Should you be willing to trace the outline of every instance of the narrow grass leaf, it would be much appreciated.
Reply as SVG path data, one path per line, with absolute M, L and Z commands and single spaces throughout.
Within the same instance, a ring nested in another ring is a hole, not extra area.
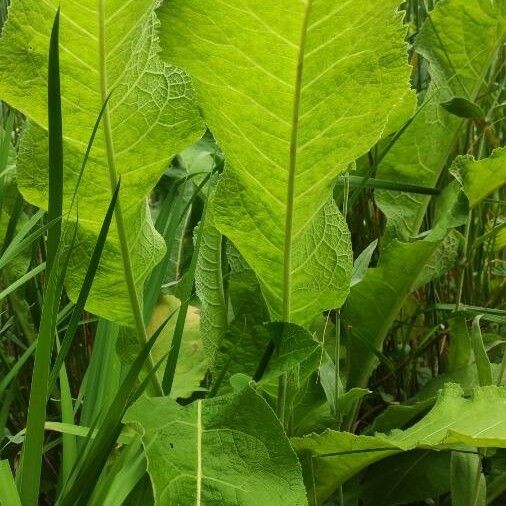
M 21 506 L 21 502 L 16 486 L 11 470 L 10 466 L 9 461 L 3 459 L 0 463 L 0 504 L 3 506 Z
M 50 41 L 48 75 L 48 143 L 49 165 L 49 194 L 48 221 L 58 220 L 62 217 L 63 201 L 63 137 L 60 80 L 59 45 L 60 8 L 58 8 L 54 20 Z M 61 234 L 61 221 L 56 221 L 53 227 L 48 229 L 47 254 L 47 269 L 49 273 L 55 260 Z

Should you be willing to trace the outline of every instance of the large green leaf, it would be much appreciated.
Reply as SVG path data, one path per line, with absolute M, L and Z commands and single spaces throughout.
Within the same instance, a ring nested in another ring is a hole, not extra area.
M 71 0 L 13 0 L 0 44 L 0 97 L 30 118 L 31 124 L 23 139 L 18 165 L 18 182 L 25 198 L 36 206 L 47 207 L 47 85 L 47 60 L 51 22 L 57 7 L 61 4 L 61 26 L 60 47 L 65 169 L 65 208 L 68 209 L 87 143 L 102 105 L 104 92 L 111 89 L 110 113 L 115 165 L 122 182 L 120 195 L 137 291 L 142 294 L 142 282 L 163 253 L 163 242 L 152 226 L 146 201 L 146 197 L 172 156 L 202 134 L 202 125 L 193 102 L 193 92 L 188 78 L 179 69 L 162 63 L 158 56 L 157 22 L 154 12 L 157 0 L 140 0 L 129 3 L 119 0 L 87 0 L 77 3 Z M 110 183 L 103 132 L 98 132 L 80 188 L 78 201 L 79 227 L 78 242 L 67 280 L 67 288 L 72 298 L 77 297 L 84 270 L 111 196 Z M 132 318 L 123 271 L 116 228 L 112 227 L 86 309 L 109 319 L 129 324 Z
M 396 239 L 389 241 L 382 249 L 378 265 L 368 270 L 362 282 L 354 286 L 344 307 L 343 316 L 350 329 L 351 337 L 348 348 L 349 354 L 349 362 L 348 387 L 366 387 L 369 377 L 377 363 L 375 351 L 380 351 L 391 327 L 410 294 L 435 276 L 442 274 L 451 264 L 456 248 L 451 245 L 453 241 L 449 230 L 464 223 L 467 216 L 467 204 L 457 183 L 453 181 L 442 193 L 436 202 L 434 227 L 424 239 L 411 242 L 403 242 Z
M 339 485 L 369 465 L 388 456 L 398 453 L 422 448 L 439 450 L 460 445 L 475 447 L 506 447 L 506 389 L 502 387 L 476 387 L 471 398 L 464 397 L 462 388 L 457 385 L 447 385 L 440 395 L 433 409 L 420 421 L 405 431 L 394 431 L 390 435 L 378 434 L 374 436 L 359 436 L 345 432 L 338 432 L 330 430 L 301 438 L 293 438 L 292 443 L 303 463 L 306 482 L 309 486 L 314 483 L 316 495 L 321 499 L 328 497 Z
M 405 31 L 397 11 L 398 0 L 336 2 L 329 0 L 243 0 L 232 3 L 210 0 L 173 0 L 164 4 L 159 11 L 162 27 L 161 39 L 163 55 L 192 74 L 205 119 L 226 156 L 227 168 L 214 200 L 215 224 L 235 245 L 258 276 L 272 317 L 305 324 L 322 309 L 339 306 L 347 294 L 351 273 L 351 248 L 345 223 L 330 195 L 335 178 L 353 161 L 368 150 L 392 125 L 400 122 L 399 109 L 405 115 L 412 98 L 408 90 L 409 67 L 406 62 Z
M 148 462 L 148 469 L 153 485 L 156 505 L 179 504 L 257 506 L 283 506 L 287 504 L 295 506 L 307 504 L 299 465 L 280 424 L 264 400 L 249 387 L 237 393 L 208 400 L 199 400 L 184 408 L 168 398 L 142 398 L 130 408 L 125 417 L 126 422 L 134 424 L 141 434 Z
M 506 25 L 506 4 L 500 0 L 491 1 L 475 0 L 448 0 L 439 2 L 424 25 L 416 41 L 415 48 L 430 64 L 431 83 L 421 99 L 426 101 L 424 108 L 396 143 L 380 165 L 377 174 L 378 178 L 399 182 L 423 185 L 433 187 L 437 182 L 447 159 L 450 155 L 464 121 L 445 110 L 440 104 L 456 96 L 463 96 L 475 102 L 492 57 L 504 41 Z M 417 234 L 422 223 L 429 200 L 427 196 L 389 192 L 377 192 L 376 202 L 387 217 L 390 236 L 406 239 Z
M 470 206 L 474 207 L 480 203 L 484 198 L 506 184 L 506 148 L 498 148 L 492 153 L 490 157 L 482 160 L 475 160 L 470 156 L 465 156 L 459 157 L 454 161 L 451 171 L 456 178 L 461 184 L 465 193 L 468 197 Z

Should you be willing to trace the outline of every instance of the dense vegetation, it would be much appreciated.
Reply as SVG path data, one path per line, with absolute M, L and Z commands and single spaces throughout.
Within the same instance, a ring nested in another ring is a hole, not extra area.
M 0 467 L 1 506 L 68 505 L 363 505 L 432 504 L 462 506 L 500 505 L 506 502 L 506 260 L 506 156 L 504 123 L 506 0 L 80 0 L 1 0 L 0 5 Z

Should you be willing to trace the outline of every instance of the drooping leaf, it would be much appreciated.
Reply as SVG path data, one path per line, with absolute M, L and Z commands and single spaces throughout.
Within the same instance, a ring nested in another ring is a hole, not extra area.
M 321 349 L 320 345 L 307 330 L 297 325 L 278 322 L 274 322 L 267 325 L 268 330 L 274 345 L 274 354 L 269 363 L 266 371 L 262 378 L 263 382 L 271 379 L 278 378 L 281 374 L 290 370 L 306 362 L 306 371 L 300 371 L 300 375 L 308 377 L 317 368 L 321 353 Z
M 141 433 L 148 463 L 148 470 L 153 486 L 156 504 L 222 504 L 242 506 L 287 505 L 306 505 L 305 493 L 299 465 L 279 422 L 264 400 L 249 387 L 240 392 L 207 400 L 199 400 L 184 408 L 168 398 L 142 398 L 131 407 L 125 417 L 125 421 L 132 424 Z
M 431 83 L 420 100 L 428 102 L 386 156 L 378 168 L 377 177 L 399 182 L 434 186 L 437 182 L 464 120 L 449 113 L 439 104 L 457 95 L 475 101 L 483 83 L 483 77 L 490 63 L 491 58 L 504 41 L 506 26 L 506 11 L 504 1 L 462 0 L 448 0 L 438 3 L 424 24 L 415 42 L 415 50 L 428 60 Z M 377 192 L 376 201 L 388 220 L 389 236 L 406 239 L 417 234 L 422 223 L 429 200 L 427 196 L 387 192 Z
M 374 436 L 359 436 L 345 432 L 339 432 L 328 430 L 319 435 L 314 434 L 301 438 L 292 438 L 292 444 L 302 460 L 307 487 L 314 480 L 317 496 L 321 499 L 325 499 L 342 483 L 369 465 L 390 455 L 415 449 L 427 449 L 440 450 L 457 445 L 463 445 L 475 447 L 506 447 L 506 389 L 502 387 L 476 387 L 471 398 L 464 397 L 462 388 L 457 385 L 447 385 L 440 395 L 433 409 L 421 420 L 410 428 L 403 431 L 394 431 L 390 435 L 378 434 Z
M 162 27 L 161 41 L 164 56 L 189 71 L 194 78 L 200 104 L 209 127 L 226 156 L 227 167 L 214 200 L 215 225 L 234 243 L 258 277 L 272 317 L 304 324 L 323 309 L 340 306 L 347 294 L 351 271 L 351 250 L 345 224 L 330 195 L 334 181 L 356 158 L 366 152 L 383 134 L 392 111 L 406 110 L 401 105 L 409 96 L 404 31 L 395 0 L 372 2 L 362 0 L 340 4 L 327 0 L 284 0 L 277 2 L 246 0 L 233 4 L 208 0 L 166 2 L 159 11 Z
M 466 156 L 458 157 L 454 162 L 451 169 L 452 173 L 463 187 L 464 192 L 467 196 L 471 207 L 475 207 L 486 197 L 498 189 L 506 185 L 506 148 L 498 148 L 492 153 L 490 157 L 480 160 L 475 160 L 470 156 Z
M 137 292 L 142 295 L 142 282 L 163 253 L 163 244 L 150 219 L 145 198 L 174 154 L 193 142 L 203 131 L 193 99 L 193 93 L 189 80 L 179 69 L 162 63 L 158 56 L 157 22 L 153 11 L 158 2 L 154 0 L 137 1 L 125 7 L 125 2 L 86 0 L 77 4 L 70 0 L 15 0 L 11 4 L 0 44 L 0 97 L 32 120 L 21 144 L 18 165 L 18 181 L 24 196 L 31 203 L 47 209 L 47 166 L 46 68 L 51 22 L 57 7 L 61 5 L 60 58 L 64 145 L 64 212 L 67 211 L 88 140 L 106 94 L 111 90 L 110 117 L 116 170 L 123 180 L 120 195 Z M 70 266 L 66 284 L 71 298 L 77 298 L 84 271 L 112 193 L 103 133 L 98 131 L 79 191 L 79 221 L 78 244 Z M 87 306 L 89 311 L 129 325 L 132 319 L 116 230 L 112 227 Z

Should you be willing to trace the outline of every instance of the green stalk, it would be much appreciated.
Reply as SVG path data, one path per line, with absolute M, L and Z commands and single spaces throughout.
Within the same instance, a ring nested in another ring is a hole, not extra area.
M 291 319 L 291 267 L 292 249 L 293 217 L 295 201 L 295 185 L 297 158 L 299 117 L 300 113 L 303 74 L 306 38 L 310 13 L 312 6 L 312 0 L 309 0 L 306 7 L 300 37 L 296 77 L 295 88 L 295 94 L 293 106 L 291 132 L 287 200 L 285 222 L 284 252 L 283 273 L 283 299 L 282 320 L 289 323 Z M 279 379 L 278 406 L 278 415 L 282 424 L 284 424 L 285 416 L 288 378 L 286 373 L 283 373 Z
M 121 202 L 119 198 L 115 208 L 115 216 L 126 283 L 134 320 L 136 335 L 140 346 L 144 347 L 148 341 L 141 305 L 135 286 L 133 271 L 124 222 Z M 105 0 L 99 0 L 99 44 L 100 78 L 102 102 L 106 103 L 108 95 L 105 29 Z M 112 196 L 118 183 L 118 176 L 115 161 L 115 155 L 110 116 L 109 104 L 106 104 L 103 116 L 104 133 L 111 191 Z M 163 396 L 163 391 L 155 374 L 151 376 L 152 391 L 156 395 Z M 153 370 L 153 361 L 150 354 L 147 361 L 149 370 Z

